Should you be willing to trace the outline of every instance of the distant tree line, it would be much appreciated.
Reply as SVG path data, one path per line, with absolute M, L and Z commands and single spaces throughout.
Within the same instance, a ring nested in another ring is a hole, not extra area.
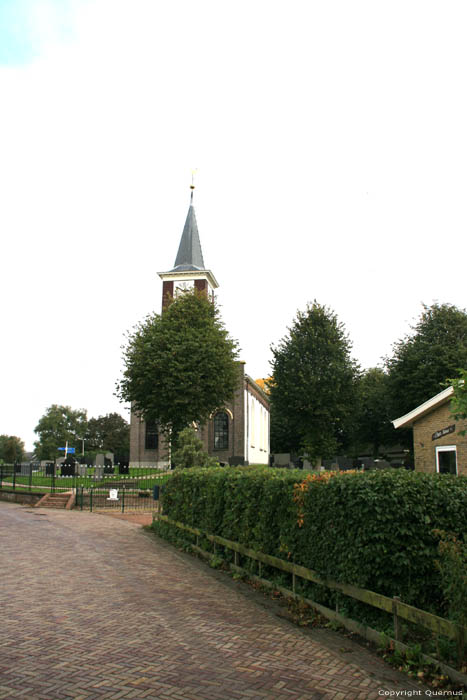
M 75 448 L 75 458 L 80 459 L 84 450 L 84 458 L 91 462 L 97 453 L 110 451 L 114 453 L 115 462 L 129 461 L 129 423 L 117 413 L 112 413 L 96 418 L 87 419 L 87 412 L 83 409 L 73 410 L 72 407 L 53 404 L 46 411 L 39 421 L 35 429 L 38 439 L 34 444 L 35 450 L 35 455 L 38 460 L 53 460 L 63 454 L 58 451 L 59 447 L 69 446 Z

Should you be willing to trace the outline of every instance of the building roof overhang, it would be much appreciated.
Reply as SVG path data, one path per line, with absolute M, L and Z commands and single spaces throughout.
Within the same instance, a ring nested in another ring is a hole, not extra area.
M 395 429 L 402 427 L 407 427 L 412 426 L 414 422 L 418 420 L 436 408 L 450 401 L 454 391 L 453 387 L 450 386 L 403 416 L 392 421 Z
M 219 285 L 212 271 L 193 267 L 189 269 L 174 269 L 169 271 L 157 273 L 163 281 L 167 281 L 207 279 L 210 285 L 213 289 L 217 289 Z

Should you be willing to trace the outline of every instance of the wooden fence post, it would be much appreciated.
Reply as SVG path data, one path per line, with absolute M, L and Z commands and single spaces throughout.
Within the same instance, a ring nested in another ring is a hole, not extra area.
M 460 626 L 458 626 L 456 635 L 457 651 L 457 657 L 458 667 L 461 668 L 463 664 L 464 660 L 464 647 L 465 643 L 464 634 L 464 629 Z
M 397 614 L 397 602 L 401 600 L 399 596 L 393 596 L 393 619 L 394 633 L 394 637 L 396 641 L 402 641 L 401 634 L 400 620 Z

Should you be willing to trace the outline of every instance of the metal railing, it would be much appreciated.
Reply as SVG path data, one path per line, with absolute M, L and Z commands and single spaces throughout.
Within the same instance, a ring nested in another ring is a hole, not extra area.
M 140 488 L 139 480 L 135 479 L 130 481 L 118 482 L 114 481 L 106 487 L 101 486 L 95 487 L 79 487 L 76 492 L 75 508 L 82 510 L 96 511 L 109 510 L 122 513 L 135 511 L 144 512 L 153 512 L 159 510 L 159 496 L 162 485 L 155 484 L 152 488 Z
M 155 467 L 130 468 L 126 467 L 122 468 L 117 465 L 113 467 L 89 467 L 85 465 L 63 466 L 57 466 L 52 463 L 47 465 L 37 465 L 33 464 L 0 465 L 0 490 L 43 494 L 72 491 L 77 493 L 79 489 L 101 489 L 107 491 L 107 496 L 110 489 L 120 489 L 124 487 L 130 491 L 135 490 L 152 494 L 155 485 L 161 486 L 170 474 L 162 471 Z

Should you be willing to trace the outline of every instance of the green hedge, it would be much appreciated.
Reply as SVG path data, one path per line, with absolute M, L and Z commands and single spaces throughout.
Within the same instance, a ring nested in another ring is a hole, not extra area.
M 443 613 L 441 579 L 435 565 L 438 541 L 432 531 L 436 528 L 463 536 L 467 531 L 467 478 L 447 475 L 430 475 L 397 470 L 338 475 L 326 482 L 309 481 L 302 493 L 301 506 L 294 498 L 298 484 L 306 478 L 304 472 L 253 468 L 184 470 L 174 473 L 165 488 L 163 499 L 164 513 L 171 518 L 238 542 L 260 551 L 290 560 L 315 570 L 325 577 L 352 584 L 391 596 L 400 595 L 403 601 L 427 610 Z M 311 584 L 304 584 L 322 602 L 330 604 L 333 595 Z M 304 522 L 299 527 L 300 513 Z

